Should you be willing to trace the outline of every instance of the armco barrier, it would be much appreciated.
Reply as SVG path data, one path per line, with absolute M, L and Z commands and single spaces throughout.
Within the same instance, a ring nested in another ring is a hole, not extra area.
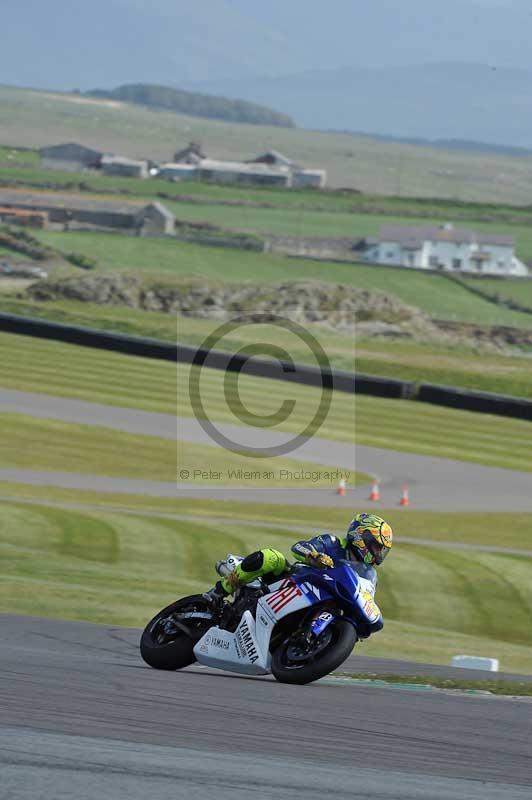
M 176 361 L 176 345 L 151 339 L 101 331 L 86 328 L 13 315 L 0 312 L 0 331 L 52 340 L 89 347 L 124 353 L 125 354 L 172 361 Z
M 101 331 L 4 313 L 0 313 L 0 331 L 48 339 L 130 355 L 181 363 L 198 364 L 205 362 L 207 367 L 228 371 L 243 372 L 247 375 L 277 379 L 306 385 L 329 388 L 342 392 L 364 394 L 393 399 L 409 399 L 462 409 L 532 420 L 532 401 L 514 397 L 422 383 L 418 387 L 415 383 L 336 370 L 321 370 L 313 365 L 289 364 L 256 358 L 248 359 L 244 357 L 216 350 L 208 352 L 186 345 L 177 345 L 157 340 Z
M 136 356 L 190 364 L 206 362 L 206 367 L 237 372 L 244 370 L 244 374 L 275 379 L 351 393 L 359 393 L 391 398 L 407 398 L 411 396 L 414 385 L 403 381 L 355 374 L 337 370 L 321 370 L 316 366 L 278 362 L 258 358 L 246 359 L 246 357 L 215 350 L 207 352 L 188 345 L 177 345 L 152 339 L 102 331 L 4 313 L 0 313 L 0 331 L 48 339 Z
M 419 387 L 416 399 L 420 401 L 451 407 L 459 409 L 492 414 L 528 420 L 532 420 L 532 401 L 506 395 L 468 390 L 445 386 L 441 386 L 421 383 Z

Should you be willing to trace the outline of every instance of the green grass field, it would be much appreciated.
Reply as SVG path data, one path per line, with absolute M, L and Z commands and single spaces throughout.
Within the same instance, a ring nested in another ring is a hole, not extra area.
M 527 225 L 532 219 L 531 206 L 506 205 L 492 202 L 464 202 L 455 198 L 417 197 L 372 194 L 340 189 L 326 189 L 318 192 L 311 189 L 292 189 L 288 191 L 274 187 L 226 186 L 196 181 L 177 183 L 155 178 L 149 180 L 104 176 L 94 172 L 68 173 L 39 166 L 38 150 L 20 150 L 13 148 L 0 147 L 0 179 L 36 185 L 52 183 L 77 190 L 76 184 L 82 183 L 85 190 L 103 195 L 117 192 L 142 200 L 164 196 L 165 202 L 188 203 L 254 208 L 284 209 L 299 212 L 312 211 L 330 213 L 377 215 L 406 218 L 447 219 L 464 222 Z
M 0 438 L 2 442 L 0 466 L 26 469 L 169 481 L 177 480 L 178 469 L 186 468 L 190 473 L 190 481 L 196 485 L 202 484 L 297 487 L 336 487 L 337 479 L 332 481 L 324 477 L 305 480 L 281 476 L 280 471 L 285 470 L 291 473 L 302 470 L 316 472 L 316 465 L 284 457 L 256 459 L 239 455 L 214 447 L 127 433 L 102 427 L 73 424 L 0 412 Z M 369 481 L 369 477 L 352 471 L 347 479 L 351 485 Z M 244 470 L 244 478 L 231 476 L 238 470 Z M 214 478 L 209 476 L 207 468 L 220 475 Z
M 517 278 L 510 280 L 504 280 L 485 278 L 479 279 L 467 278 L 463 278 L 464 282 L 473 288 L 485 292 L 490 295 L 499 297 L 504 300 L 514 301 L 532 310 L 532 280 L 524 278 Z M 531 327 L 532 325 L 532 316 L 531 318 Z
M 441 275 L 358 264 L 343 264 L 311 261 L 223 248 L 215 248 L 163 239 L 141 239 L 106 233 L 64 233 L 46 231 L 38 233 L 38 238 L 46 244 L 67 251 L 77 251 L 96 258 L 101 269 L 139 270 L 154 274 L 161 273 L 176 276 L 202 276 L 226 282 L 263 282 L 309 279 L 350 285 L 365 289 L 378 289 L 394 295 L 410 305 L 418 307 L 434 318 L 491 325 L 506 325 L 527 328 L 531 326 L 530 315 L 514 312 L 471 294 L 465 288 Z
M 208 154 L 218 158 L 249 158 L 268 148 L 277 148 L 295 160 L 306 165 L 327 168 L 330 186 L 347 186 L 379 194 L 401 194 L 419 197 L 442 197 L 485 202 L 487 192 L 492 202 L 529 203 L 532 159 L 454 152 L 394 143 L 377 142 L 368 137 L 246 125 L 238 125 L 162 112 L 156 114 L 139 106 L 103 102 L 78 96 L 9 87 L 0 87 L 0 105 L 2 109 L 2 144 L 35 147 L 67 141 L 77 141 L 110 152 L 119 152 L 127 155 L 169 160 L 177 148 L 185 146 L 191 140 L 201 141 Z
M 529 422 L 444 408 L 420 403 L 350 395 L 335 391 L 332 398 L 331 410 L 319 432 L 320 437 L 435 456 L 445 457 L 526 471 L 532 470 L 530 455 L 532 428 Z M 178 365 L 178 387 L 176 404 L 175 369 L 169 364 L 24 337 L 0 334 L 0 385 L 9 388 L 46 393 L 121 406 L 189 415 L 192 411 L 188 389 L 188 367 Z M 279 409 L 279 398 L 288 397 L 296 402 L 294 413 L 277 428 L 298 433 L 315 414 L 319 401 L 318 391 L 307 387 L 289 386 L 265 379 L 245 377 L 240 378 L 241 401 L 255 414 L 272 414 Z M 223 400 L 223 371 L 207 370 L 200 380 L 206 411 L 215 419 L 232 423 L 238 422 Z
M 265 544 L 287 551 L 296 537 L 265 527 L 248 530 L 219 522 L 215 524 L 179 521 L 105 511 L 78 511 L 5 501 L 0 519 L 0 611 L 86 620 L 96 622 L 142 626 L 156 610 L 180 595 L 196 592 L 212 584 L 214 577 L 213 562 L 227 552 L 245 553 Z M 359 648 L 364 655 L 384 654 L 413 660 L 446 661 L 460 651 L 500 657 L 503 670 L 530 671 L 532 648 L 532 631 L 528 623 L 532 608 L 532 560 L 506 557 L 501 571 L 501 557 L 472 551 L 466 562 L 450 550 L 432 549 L 416 545 L 397 546 L 381 572 L 378 600 L 388 623 L 383 632 Z M 411 581 L 411 564 L 417 563 L 415 591 Z
M 265 525 L 271 529 L 277 528 L 288 533 L 294 528 L 310 536 L 326 529 L 340 536 L 344 534 L 353 510 L 348 495 L 345 508 L 266 504 L 189 498 L 163 498 L 141 495 L 110 493 L 0 482 L 0 496 L 4 502 L 46 505 L 56 504 L 69 510 L 114 512 L 153 516 L 161 515 L 176 521 L 205 522 L 211 525 L 221 522 L 246 528 Z M 396 545 L 405 543 L 425 545 L 428 541 L 452 548 L 452 543 L 466 544 L 476 551 L 477 545 L 501 547 L 501 530 L 504 530 L 504 543 L 510 548 L 532 551 L 532 513 L 516 513 L 511 516 L 515 524 L 511 529 L 507 527 L 508 514 L 492 512 L 428 512 L 394 508 L 381 512 L 393 527 Z
M 332 365 L 339 369 L 420 382 L 424 381 L 532 398 L 532 370 L 529 356 L 505 356 L 484 352 L 468 347 L 404 341 L 395 342 L 379 339 L 357 339 L 354 344 L 348 337 L 330 331 L 318 325 L 309 324 L 305 327 L 323 346 Z M 25 316 L 38 317 L 65 323 L 170 341 L 176 341 L 176 318 L 170 314 L 143 311 L 124 307 L 99 305 L 66 300 L 41 303 L 3 296 L 0 300 L 0 309 Z M 219 348 L 235 351 L 255 340 L 258 334 L 261 341 L 269 341 L 282 346 L 286 345 L 285 334 L 266 326 L 238 329 L 220 342 Z M 177 337 L 181 343 L 200 345 L 219 323 L 215 321 L 177 317 Z M 294 340 L 288 349 L 295 362 L 315 363 L 313 356 L 299 341 Z
M 356 348 L 356 367 L 359 372 L 390 377 L 419 382 L 430 382 L 443 385 L 457 386 L 482 391 L 495 392 L 528 398 L 532 398 L 532 373 L 530 356 L 504 356 L 479 352 L 466 347 L 441 346 L 418 343 L 394 342 L 383 342 L 365 339 L 358 342 Z

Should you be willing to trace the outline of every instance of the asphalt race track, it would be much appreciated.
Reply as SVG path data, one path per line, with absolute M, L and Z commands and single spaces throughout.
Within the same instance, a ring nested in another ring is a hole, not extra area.
M 138 653 L 138 630 L 4 615 L 0 617 L 0 799 L 5 800 L 71 800 L 169 798 L 236 800 L 254 795 L 259 798 L 320 798 L 327 792 L 340 800 L 362 797 L 371 800 L 530 800 L 532 783 L 530 736 L 532 732 L 532 703 L 523 700 L 323 682 L 305 687 L 283 686 L 268 678 L 243 678 L 195 666 L 180 673 L 157 672 L 144 665 Z
M 374 504 L 376 508 L 389 508 L 397 504 L 402 486 L 406 481 L 410 487 L 413 509 L 440 511 L 532 511 L 532 474 L 483 466 L 475 464 L 313 438 L 297 450 L 291 457 L 314 463 L 362 471 L 379 477 L 381 481 L 381 502 Z M 167 497 L 191 497 L 273 503 L 337 506 L 346 503 L 331 490 L 306 488 L 296 489 L 195 485 L 191 483 L 138 480 L 66 473 L 49 473 L 30 470 L 0 469 L 0 481 L 53 485 L 68 488 L 142 494 Z M 95 425 L 137 433 L 215 446 L 195 419 L 82 402 L 68 399 L 0 389 L 0 412 L 12 412 L 82 424 Z M 249 446 L 262 447 L 281 443 L 291 436 L 266 430 L 219 423 L 219 430 Z M 349 500 L 358 504 L 367 499 L 368 489 L 364 487 L 349 487 Z

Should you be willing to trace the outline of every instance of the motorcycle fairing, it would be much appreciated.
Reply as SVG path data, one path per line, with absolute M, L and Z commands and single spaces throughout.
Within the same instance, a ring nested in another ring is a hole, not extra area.
M 341 598 L 365 620 L 373 624 L 380 616 L 380 612 L 373 599 L 374 587 L 372 583 L 358 575 L 346 561 L 333 568 L 325 571 L 310 567 L 301 567 L 290 577 L 271 584 L 269 593 L 258 599 L 255 619 L 249 610 L 245 611 L 236 630 L 232 632 L 215 626 L 209 629 L 194 647 L 194 653 L 198 662 L 204 665 L 250 675 L 270 674 L 271 670 L 270 642 L 274 627 L 283 618 L 296 611 L 316 605 L 332 598 Z M 321 619 L 318 627 L 324 630 L 334 617 Z M 356 619 L 351 619 L 351 615 L 347 618 L 356 626 Z
M 231 632 L 215 626 L 209 629 L 194 647 L 194 653 L 198 662 L 205 665 L 221 669 L 227 669 L 244 674 L 257 675 L 271 673 L 271 655 L 269 649 L 270 641 L 273 630 L 278 621 L 285 616 L 320 601 L 312 591 L 300 589 L 291 579 L 284 579 L 271 585 L 270 593 L 260 598 L 257 604 L 255 619 L 249 610 L 245 611 L 235 632 Z

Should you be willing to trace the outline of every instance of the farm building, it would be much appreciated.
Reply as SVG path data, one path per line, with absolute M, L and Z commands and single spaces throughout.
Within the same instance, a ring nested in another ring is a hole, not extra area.
M 326 183 L 326 170 L 320 169 L 310 169 L 294 168 L 292 171 L 292 188 L 316 188 L 320 189 L 325 187 Z
M 515 257 L 513 236 L 480 233 L 456 228 L 448 223 L 441 226 L 414 227 L 410 226 L 382 226 L 378 240 L 362 240 L 356 247 L 366 260 L 376 263 L 417 268 L 491 275 L 525 276 L 529 275 L 527 266 Z
M 101 160 L 101 167 L 103 174 L 126 177 L 145 178 L 149 178 L 148 162 L 144 160 L 136 160 L 117 155 L 104 155 Z
M 209 159 L 202 159 L 198 165 L 198 177 L 203 180 L 219 183 L 247 185 L 262 185 L 286 187 L 290 185 L 291 177 L 290 169 L 283 167 L 276 167 L 260 164 L 249 164 L 238 162 L 221 161 Z
M 46 228 L 48 223 L 48 216 L 47 212 L 40 211 L 16 209 L 8 207 L 0 207 L 0 223 L 37 228 Z
M 154 202 L 144 208 L 141 215 L 142 220 L 141 235 L 149 236 L 150 235 L 174 235 L 175 231 L 175 217 L 164 205 L 159 202 Z
M 159 177 L 170 180 L 184 180 L 197 178 L 197 164 L 179 163 L 175 163 L 163 163 L 158 166 L 157 177 Z
M 271 149 L 256 157 L 246 162 L 247 163 L 260 163 L 275 166 L 292 167 L 294 164 L 293 160 L 284 155 L 279 150 Z
M 250 160 L 244 161 L 227 161 L 208 158 L 198 142 L 191 142 L 187 147 L 175 153 L 173 163 L 160 165 L 159 175 L 171 179 L 196 178 L 207 181 L 219 183 L 247 185 L 264 185 L 286 187 L 307 187 L 324 188 L 326 181 L 326 171 L 319 169 L 306 169 L 297 165 L 289 158 L 277 150 L 271 149 Z
M 291 172 L 291 181 L 289 185 L 295 188 L 303 188 L 307 187 L 320 188 L 324 188 L 326 181 L 326 171 L 322 169 L 310 169 L 304 168 L 298 165 L 292 160 L 277 150 L 271 149 L 260 155 L 254 159 L 245 163 L 256 164 L 264 164 L 279 167 L 288 168 Z
M 207 155 L 202 150 L 201 144 L 197 142 L 190 142 L 186 148 L 177 151 L 174 155 L 173 163 L 192 164 L 196 164 L 203 159 L 207 159 Z
M 90 168 L 96 168 L 100 166 L 102 156 L 101 152 L 95 150 L 76 143 L 66 143 L 41 148 L 39 152 L 41 167 L 71 171 L 80 171 Z
M 74 228 L 78 229 L 91 228 L 116 230 L 139 235 L 166 235 L 173 230 L 173 216 L 159 203 L 144 205 L 140 203 L 100 200 L 76 194 L 35 192 L 11 190 L 0 190 L 0 205 L 6 209 L 21 209 L 27 211 L 45 212 L 51 226 L 60 225 L 67 229 Z

